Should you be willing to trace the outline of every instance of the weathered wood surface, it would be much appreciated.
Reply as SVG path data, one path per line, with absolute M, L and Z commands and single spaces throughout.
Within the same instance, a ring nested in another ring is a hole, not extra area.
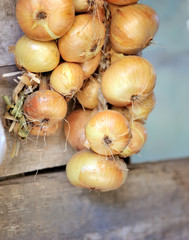
M 0 182 L 0 224 L 1 240 L 13 239 L 18 240 L 93 240 L 189 240 L 189 180 L 188 176 L 189 168 L 189 159 L 181 159 L 179 160 L 156 163 L 136 165 L 131 165 L 128 179 L 124 185 L 118 190 L 105 193 L 97 193 L 71 186 L 66 177 L 64 172 L 56 172 L 37 175 L 35 181 L 33 176 L 29 176 L 16 179 L 7 180 Z
M 11 159 L 11 155 L 12 149 L 15 139 L 6 129 L 7 145 L 8 145 L 7 149 L 7 153 L 5 158 L 3 162 L 0 166 L 0 178 L 13 175 L 42 169 L 47 168 L 58 166 L 65 165 L 70 157 L 76 152 L 67 144 L 67 150 L 65 151 L 66 147 L 66 143 L 64 135 L 62 129 L 54 136 L 50 136 L 45 139 L 42 137 L 40 137 L 38 143 L 35 137 L 32 142 L 29 140 L 23 142 L 20 149 L 19 154 L 16 158 Z M 11 97 L 12 90 L 17 84 L 11 79 L 4 79 L 1 77 L 3 73 L 12 72 L 17 70 L 15 66 L 10 66 L 8 67 L 0 67 L 0 96 L 7 95 Z M 5 105 L 1 96 L 0 99 L 0 118 L 2 119 L 3 114 L 5 109 Z M 37 142 L 37 149 L 41 149 L 45 148 L 44 150 L 38 151 L 35 146 Z
M 24 34 L 23 33 L 20 28 L 16 20 L 15 14 L 15 10 L 16 0 L 1 0 L 0 3 L 0 57 L 1 55 L 0 62 L 0 66 L 9 65 L 15 64 L 14 63 L 14 55 L 9 53 L 8 49 L 10 45 L 11 46 L 15 45 L 20 36 Z

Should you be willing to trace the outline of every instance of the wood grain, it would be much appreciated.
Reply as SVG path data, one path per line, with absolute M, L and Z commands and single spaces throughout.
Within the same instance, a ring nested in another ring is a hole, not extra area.
M 29 176 L 0 182 L 0 218 L 1 240 L 13 239 L 16 240 L 85 240 L 188 240 L 189 232 L 189 180 L 188 176 L 189 168 L 189 159 L 181 159 L 179 160 L 156 163 L 136 165 L 131 165 L 128 179 L 124 185 L 118 190 L 105 193 L 92 192 L 71 186 L 66 177 L 65 172 L 56 172 L 43 174 L 39 174 L 34 181 L 34 176 Z
M 15 64 L 14 59 L 14 55 L 10 53 L 9 53 L 8 49 L 10 45 L 11 46 L 15 45 L 17 41 L 23 33 L 20 28 L 17 22 L 15 15 L 15 10 L 16 0 L 1 0 L 0 3 L 0 57 L 1 55 L 0 62 L 0 66 L 9 65 Z
M 40 137 L 38 143 L 35 137 L 32 141 L 28 140 L 22 142 L 19 154 L 16 158 L 11 159 L 11 155 L 12 149 L 15 139 L 6 129 L 7 145 L 8 145 L 6 157 L 3 162 L 0 166 L 0 178 L 13 175 L 52 167 L 65 165 L 69 158 L 76 152 L 68 145 L 66 145 L 65 138 L 61 127 L 61 129 L 56 135 L 47 137 L 44 141 L 44 137 Z M 16 85 L 12 78 L 4 79 L 0 77 L 0 97 L 1 95 L 0 102 L 0 118 L 2 119 L 3 114 L 5 109 L 5 105 L 2 99 L 2 96 L 5 95 L 11 96 L 12 90 Z M 0 67 L 0 76 L 4 73 L 13 72 L 18 70 L 15 66 L 10 66 L 8 67 Z M 35 147 L 36 143 L 38 145 Z

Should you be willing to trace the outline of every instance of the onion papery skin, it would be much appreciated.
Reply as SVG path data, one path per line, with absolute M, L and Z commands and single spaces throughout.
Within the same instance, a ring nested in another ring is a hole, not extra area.
M 92 77 L 84 83 L 82 88 L 76 93 L 76 97 L 82 106 L 83 107 L 89 109 L 93 109 L 97 107 L 98 105 L 98 93 L 100 86 L 100 84 L 97 79 L 96 79 Z
M 104 192 L 114 190 L 118 188 L 125 182 L 128 172 L 127 166 L 124 161 L 123 161 L 116 156 L 115 158 L 100 155 L 88 150 L 82 150 L 75 154 L 68 162 L 66 169 L 66 173 L 68 178 L 72 185 L 79 187 L 86 188 L 93 190 L 96 190 Z
M 46 72 L 53 70 L 59 63 L 60 59 L 60 54 L 57 46 L 55 42 L 56 41 L 42 42 L 31 39 L 24 35 L 17 42 L 15 48 L 15 60 L 16 64 L 19 68 L 23 68 L 27 70 L 28 71 L 37 73 Z
M 74 0 L 74 5 L 76 14 L 77 13 L 84 13 L 92 10 L 97 8 L 98 7 L 104 6 L 103 5 L 104 1 L 102 0 Z
M 23 108 L 25 116 L 31 121 L 37 124 L 45 123 L 52 124 L 61 121 L 65 116 L 67 112 L 67 104 L 64 98 L 58 93 L 51 90 L 38 90 L 29 95 L 25 100 Z
M 101 52 L 99 52 L 96 56 L 88 61 L 81 63 L 80 65 L 82 68 L 84 75 L 84 79 L 86 79 L 90 77 L 96 70 L 98 66 L 100 63 L 101 56 Z
M 105 33 L 105 28 L 102 22 L 96 18 L 96 17 L 91 14 L 82 14 L 75 17 L 75 20 L 72 26 L 68 32 L 58 40 L 58 44 L 61 56 L 65 61 L 82 63 L 83 62 L 88 61 L 93 58 L 100 52 L 102 47 L 104 43 Z
M 89 110 L 85 110 L 79 109 L 80 110 L 76 110 L 71 113 L 70 113 L 66 119 L 67 120 L 64 124 L 64 133 L 69 144 L 76 150 L 82 150 L 86 148 L 84 145 L 85 141 L 86 141 L 85 130 L 86 126 L 88 122 L 92 116 L 93 112 Z
M 138 0 L 106 0 L 107 2 L 117 5 L 127 5 L 132 4 L 138 2 Z
M 38 124 L 31 126 L 29 124 L 30 131 L 29 129 L 29 134 L 36 136 L 47 136 L 54 135 L 60 127 L 61 126 L 60 122 L 57 122 L 53 124 L 44 123 Z
M 123 151 L 124 148 L 128 145 L 130 138 L 130 129 L 129 124 L 127 120 L 123 115 L 118 112 L 111 110 L 106 110 L 97 113 L 91 118 L 86 127 L 86 137 L 87 141 L 85 145 L 85 146 L 89 148 L 90 147 L 93 151 L 102 155 L 113 155 L 118 154 Z
M 141 57 L 137 56 L 125 56 L 125 57 L 114 63 L 103 73 L 101 84 L 101 88 L 103 95 L 108 102 L 115 106 L 125 106 L 135 102 L 144 100 L 153 90 L 155 86 L 156 80 L 156 74 L 154 69 L 152 65 L 145 59 Z
M 55 69 L 54 69 L 50 77 L 50 84 L 52 88 L 61 94 L 68 97 L 73 97 L 73 96 L 82 86 L 84 79 L 83 75 L 83 71 L 80 65 L 76 63 L 73 63 L 65 62 L 61 64 Z
M 51 40 L 56 39 L 64 35 L 69 29 L 72 26 L 75 16 L 74 4 L 72 0 L 18 0 L 16 6 L 16 17 L 19 24 L 23 32 L 29 37 L 36 40 L 43 41 L 47 41 Z
M 131 128 L 131 138 L 130 142 L 127 147 L 123 150 L 123 152 L 119 154 L 120 157 L 124 157 L 125 158 L 137 153 L 140 152 L 144 145 L 147 139 L 147 133 L 146 129 L 142 123 L 135 121 L 134 121 L 130 124 Z
M 142 4 L 132 4 L 127 6 L 119 8 L 114 13 L 112 17 L 110 29 L 110 39 L 112 47 L 118 52 L 126 54 L 135 54 L 150 45 L 158 29 L 159 25 L 159 19 L 155 11 L 150 7 L 146 5 Z

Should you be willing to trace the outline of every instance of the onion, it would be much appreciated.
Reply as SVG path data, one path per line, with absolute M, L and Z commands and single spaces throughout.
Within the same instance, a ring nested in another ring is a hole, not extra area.
M 86 137 L 87 141 L 85 144 L 85 146 L 92 149 L 93 151 L 102 155 L 114 155 L 119 153 L 123 151 L 124 148 L 128 145 L 130 138 L 130 131 L 129 124 L 125 117 L 123 115 L 118 112 L 111 110 L 104 110 L 106 111 L 99 112 L 92 117 L 88 123 L 86 127 Z
M 148 116 L 153 109 L 155 105 L 155 94 L 152 92 L 147 98 L 140 102 L 136 102 L 130 105 L 127 105 L 128 110 L 132 118 L 132 120 L 147 120 Z
M 89 60 L 93 58 L 100 52 L 102 47 L 104 43 L 105 33 L 105 28 L 102 22 L 100 21 L 92 15 L 90 14 L 82 14 L 77 16 L 76 15 L 74 23 L 69 31 L 62 37 L 58 40 L 58 44 L 60 52 L 61 55 L 64 60 L 70 62 L 84 62 Z
M 112 109 L 113 110 L 117 111 L 123 114 L 127 119 L 127 120 L 131 121 L 136 120 L 142 121 L 144 124 L 146 119 L 147 121 L 148 116 L 153 109 L 155 105 L 155 95 L 153 91 L 149 96 L 142 101 L 138 102 L 135 102 L 124 107 L 117 107 L 113 106 Z
M 100 82 L 99 84 L 98 80 L 93 77 L 91 77 L 88 81 L 87 79 L 83 85 L 82 89 L 76 93 L 76 96 L 81 105 L 85 108 L 92 109 L 96 108 L 98 105 L 98 93 L 100 86 Z
M 118 106 L 125 106 L 131 103 L 144 100 L 153 90 L 155 86 L 156 78 L 155 70 L 151 64 L 145 59 L 141 57 L 137 56 L 126 56 L 120 60 L 115 62 L 106 70 L 102 77 L 101 85 L 101 89 L 104 96 L 107 101 L 113 105 Z
M 61 64 L 55 69 L 54 69 L 50 77 L 50 83 L 51 87 L 57 91 L 61 94 L 65 96 L 72 97 L 81 87 L 83 83 L 84 78 L 82 69 L 80 65 L 76 63 L 69 63 L 65 62 Z
M 67 104 L 65 100 L 59 93 L 49 90 L 38 90 L 29 95 L 28 96 L 25 101 L 23 108 L 25 116 L 31 121 L 37 123 L 37 124 L 46 123 L 51 124 L 57 122 L 58 122 L 64 118 L 66 114 L 67 110 Z
M 80 65 L 82 68 L 84 75 L 84 79 L 87 79 L 88 78 L 94 73 L 98 66 L 100 62 L 101 56 L 101 52 L 99 52 L 96 56 L 88 61 L 81 63 Z
M 55 42 L 53 41 L 45 42 L 41 42 L 34 40 L 31 39 L 24 35 L 17 42 L 15 48 L 15 59 L 16 65 L 20 68 L 24 68 L 29 71 L 37 73 L 41 72 L 45 72 L 53 70 L 58 64 L 60 60 L 60 54 L 57 46 Z
M 33 39 L 43 41 L 47 41 L 58 38 L 65 34 L 69 29 L 73 23 L 75 17 L 73 0 L 18 0 L 16 6 L 16 17 L 19 24 L 23 32 L 29 37 Z
M 77 13 L 84 13 L 102 6 L 104 1 L 102 0 L 74 0 L 74 5 L 76 14 Z
M 128 171 L 127 166 L 117 155 L 115 158 L 104 156 L 99 155 L 91 151 L 87 150 L 82 150 L 74 155 L 68 162 L 66 169 L 66 173 L 69 180 L 74 186 L 86 188 L 94 190 L 98 190 L 103 192 L 117 189 L 125 182 Z
M 118 5 L 127 5 L 132 4 L 138 2 L 138 0 L 106 0 L 107 2 L 112 3 Z
M 146 47 L 150 45 L 158 29 L 159 25 L 159 19 L 155 11 L 150 7 L 146 5 L 142 4 L 131 4 L 131 5 L 119 8 L 115 12 L 112 17 L 110 29 L 110 38 L 112 47 L 117 51 L 126 54 L 134 54 L 140 51 Z
M 146 141 L 147 137 L 147 133 L 146 129 L 143 124 L 140 123 L 136 121 L 135 121 L 130 125 L 131 127 L 131 138 L 130 142 L 127 147 L 123 150 L 123 152 L 118 155 L 121 157 L 128 157 L 139 152 L 140 152 Z
M 54 124 L 49 124 L 45 122 L 44 123 L 38 124 L 36 124 L 32 126 L 32 124 L 29 124 L 29 130 L 30 128 L 29 132 L 31 135 L 38 136 L 47 136 L 55 134 L 60 127 L 61 126 L 60 122 L 52 123 Z
M 92 111 L 88 110 L 75 110 L 66 118 L 67 120 L 64 124 L 64 133 L 66 137 L 66 140 L 67 138 L 69 143 L 74 149 L 78 150 L 81 150 L 85 148 L 84 143 L 86 140 L 85 133 L 85 129 L 88 122 L 94 113 Z

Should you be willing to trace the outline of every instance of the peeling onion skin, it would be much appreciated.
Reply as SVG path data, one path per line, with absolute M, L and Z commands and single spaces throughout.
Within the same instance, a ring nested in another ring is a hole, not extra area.
M 110 29 L 110 39 L 112 47 L 118 52 L 126 54 L 135 54 L 150 45 L 158 29 L 159 25 L 159 19 L 156 12 L 150 7 L 146 5 L 142 4 L 133 4 L 119 8 L 117 8 L 112 16 L 111 24 Z
M 147 139 L 147 133 L 146 129 L 142 123 L 135 121 L 133 121 L 130 126 L 131 126 L 131 138 L 130 142 L 126 148 L 119 154 L 120 157 L 124 157 L 125 158 L 131 156 L 131 155 L 139 153 L 143 147 Z
M 58 45 L 60 53 L 63 59 L 68 62 L 76 62 L 81 63 L 87 61 L 88 61 L 93 58 L 100 52 L 102 47 L 104 43 L 105 35 L 105 28 L 102 22 L 96 18 L 96 17 L 91 14 L 82 14 L 75 17 L 75 20 L 72 26 L 68 32 L 58 40 Z
M 86 147 L 90 148 L 95 152 L 99 154 L 108 156 L 118 154 L 123 151 L 123 150 L 128 144 L 130 140 L 130 128 L 129 124 L 127 120 L 123 115 L 118 112 L 111 110 L 105 110 L 97 113 L 91 118 L 86 127 L 86 138 L 87 142 L 85 144 Z
M 57 45 L 56 45 L 55 41 L 42 42 L 31 39 L 24 35 L 17 42 L 15 48 L 15 61 L 18 68 L 23 68 L 27 70 L 28 71 L 37 73 L 46 72 L 53 70 L 59 64 L 60 58 L 60 54 Z
M 58 122 L 62 120 L 65 116 L 67 112 L 67 104 L 64 98 L 58 93 L 51 90 L 40 90 L 34 92 L 27 97 L 24 103 L 23 109 L 24 111 L 24 115 L 31 121 L 35 123 L 40 123 L 47 122 L 50 124 Z
M 86 148 L 84 145 L 85 141 L 86 141 L 85 130 L 87 124 L 92 115 L 92 111 L 88 110 L 83 111 L 85 110 L 79 109 L 81 110 L 76 110 L 69 114 L 67 118 L 65 119 L 68 121 L 64 122 L 64 133 L 69 144 L 76 150 L 82 150 Z
M 64 62 L 55 68 L 51 74 L 50 79 L 50 84 L 52 88 L 64 96 L 71 97 L 73 97 L 74 94 L 79 91 L 79 90 L 82 86 L 84 80 L 84 76 L 83 71 L 80 65 L 76 63 L 74 63 Z
M 128 171 L 127 166 L 124 161 L 123 161 L 117 156 L 113 159 L 112 157 L 102 156 L 88 150 L 82 150 L 75 154 L 68 162 L 66 168 L 66 172 L 68 179 L 72 185 L 93 190 L 97 190 L 103 192 L 114 190 L 119 188 L 125 181 L 127 177 Z
M 75 13 L 73 0 L 18 0 L 16 6 L 16 17 L 19 24 L 23 32 L 29 37 L 36 40 L 43 41 L 47 41 L 51 40 L 56 39 L 64 35 L 69 29 L 72 25 L 75 17 Z
M 106 0 L 107 2 L 117 5 L 127 5 L 132 4 L 138 2 L 138 0 Z
M 153 90 L 155 86 L 156 80 L 156 74 L 155 70 L 151 64 L 147 60 L 142 57 L 136 56 L 126 56 L 112 64 L 103 74 L 101 84 L 101 88 L 103 95 L 108 102 L 115 106 L 125 106 L 135 102 L 144 100 Z

